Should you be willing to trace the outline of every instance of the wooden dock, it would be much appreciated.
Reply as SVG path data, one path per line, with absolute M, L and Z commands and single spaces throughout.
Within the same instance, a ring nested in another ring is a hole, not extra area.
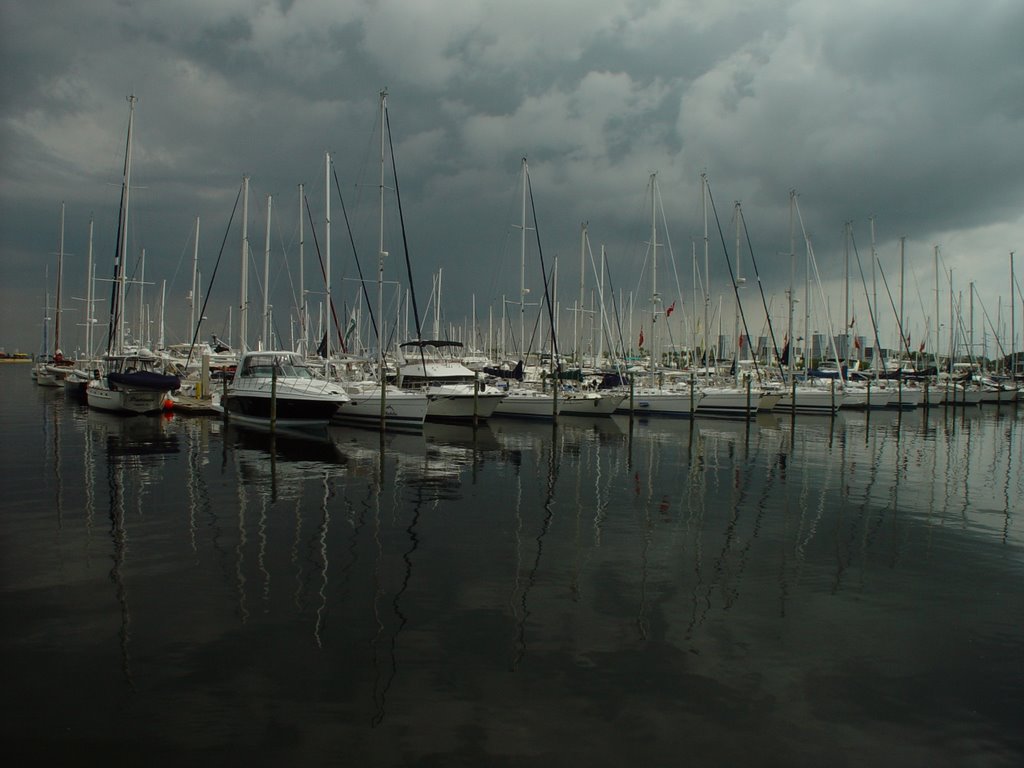
M 175 395 L 170 398 L 171 407 L 170 408 L 173 412 L 193 415 L 216 414 L 221 412 L 213 406 L 211 399 L 200 399 L 183 395 Z

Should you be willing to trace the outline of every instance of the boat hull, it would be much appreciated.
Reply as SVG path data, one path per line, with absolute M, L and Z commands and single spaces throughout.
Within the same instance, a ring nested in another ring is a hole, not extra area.
M 805 414 L 828 414 L 835 413 L 843 403 L 844 397 L 842 391 L 833 392 L 829 389 L 797 386 L 795 394 L 795 398 L 792 390 L 779 391 L 779 399 L 773 410 L 777 412 Z
M 274 426 L 304 428 L 321 426 L 326 427 L 338 409 L 351 400 L 339 385 L 313 376 L 299 356 L 289 351 L 253 351 L 245 353 L 239 362 L 234 376 L 219 404 L 228 419 L 255 425 L 269 425 L 273 419 Z
M 609 416 L 614 413 L 627 396 L 623 393 L 608 392 L 598 393 L 584 392 L 586 393 L 571 393 L 562 398 L 562 405 L 559 411 L 560 415 L 589 417 L 596 416 Z
M 65 394 L 83 403 L 87 403 L 87 394 L 86 390 L 88 385 L 91 380 L 84 372 L 76 371 L 66 376 L 63 383 Z
M 494 417 L 542 420 L 552 420 L 556 415 L 556 405 L 552 394 L 535 390 L 510 388 L 493 413 Z M 560 398 L 557 404 L 559 414 L 563 406 L 563 402 Z
M 420 393 L 389 388 L 384 391 L 384 428 L 391 430 L 422 430 L 428 407 L 428 398 Z M 378 385 L 371 388 L 346 388 L 350 401 L 336 411 L 331 418 L 333 423 L 348 424 L 379 428 L 381 424 L 381 390 Z
M 779 395 L 770 395 L 757 391 L 749 391 L 745 388 L 716 388 L 712 387 L 703 390 L 701 399 L 697 406 L 696 415 L 723 418 L 730 418 L 749 419 L 755 417 L 758 410 L 762 408 L 761 401 L 765 396 L 764 409 L 769 411 L 778 401 Z
M 169 396 L 169 391 L 142 389 L 133 389 L 112 387 L 103 380 L 93 380 L 86 386 L 86 400 L 89 407 L 103 411 L 116 413 L 137 414 L 155 413 L 162 411 Z
M 896 408 L 905 410 L 918 408 L 922 403 L 924 394 L 920 388 L 914 387 L 903 387 L 901 390 L 897 387 L 892 393 L 890 402 L 886 406 L 890 408 Z
M 52 387 L 56 388 L 62 386 L 62 383 L 57 377 L 50 373 L 43 371 L 37 371 L 35 375 L 35 380 L 38 386 Z
M 282 426 L 295 426 L 319 424 L 327 425 L 342 403 L 338 400 L 324 400 L 305 398 L 292 398 L 285 396 L 277 396 L 276 401 L 275 421 Z M 272 408 L 271 397 L 260 394 L 228 392 L 221 400 L 221 404 L 230 419 L 247 421 L 251 423 L 267 423 L 271 422 Z
M 841 407 L 850 410 L 871 410 L 887 408 L 892 401 L 892 392 L 886 388 L 874 386 L 870 388 L 863 386 L 847 386 L 842 393 Z
M 688 418 L 694 415 L 694 408 L 700 405 L 702 394 L 698 389 L 692 392 L 688 389 L 678 390 L 667 390 L 635 388 L 632 395 L 632 404 L 629 395 L 625 396 L 613 413 L 640 416 L 648 416 L 670 418 Z
M 426 388 L 427 404 L 426 421 L 463 421 L 484 420 L 492 416 L 500 403 L 505 397 L 505 393 L 461 391 L 462 387 L 439 386 Z

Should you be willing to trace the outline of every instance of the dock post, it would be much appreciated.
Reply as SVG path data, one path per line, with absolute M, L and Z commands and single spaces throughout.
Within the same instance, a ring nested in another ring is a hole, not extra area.
M 270 413 L 270 429 L 272 434 L 276 428 L 277 408 L 277 404 L 276 400 L 277 392 L 277 366 L 276 359 L 272 367 L 271 388 Z
M 473 417 L 472 422 L 475 428 L 478 423 L 478 403 L 479 381 L 478 377 L 474 375 L 473 405 Z
M 201 368 L 199 385 L 196 394 L 196 399 L 210 399 L 210 356 L 208 352 L 204 352 L 201 359 Z

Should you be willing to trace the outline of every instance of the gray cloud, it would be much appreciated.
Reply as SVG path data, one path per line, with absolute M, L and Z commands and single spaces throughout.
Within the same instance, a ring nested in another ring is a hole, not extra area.
M 767 290 L 780 301 L 789 273 L 788 191 L 795 188 L 830 292 L 841 282 L 844 222 L 853 221 L 858 245 L 866 254 L 869 216 L 876 217 L 879 257 L 895 272 L 896 239 L 904 234 L 917 293 L 931 292 L 933 244 L 958 281 L 974 280 L 991 311 L 1007 295 L 1007 253 L 1020 247 L 1024 193 L 1021 155 L 1024 61 L 1017 52 L 1024 12 L 1012 3 L 855 3 L 842 7 L 810 2 L 368 3 L 226 1 L 26 4 L 5 0 L 0 57 L 1 214 L 0 346 L 37 348 L 47 264 L 53 272 L 59 201 L 68 203 L 68 291 L 83 292 L 86 221 L 95 214 L 99 274 L 110 270 L 129 91 L 138 95 L 133 244 L 147 249 L 147 277 L 168 280 L 169 329 L 181 337 L 186 284 L 181 263 L 197 215 L 202 216 L 202 270 L 210 276 L 243 173 L 253 178 L 251 248 L 262 255 L 265 195 L 274 195 L 274 261 L 291 260 L 274 274 L 274 302 L 283 323 L 296 277 L 297 184 L 304 183 L 319 227 L 323 206 L 323 153 L 331 150 L 363 259 L 376 253 L 377 91 L 386 86 L 417 291 L 426 295 L 434 272 L 444 269 L 444 311 L 456 323 L 468 314 L 472 294 L 480 309 L 518 292 L 518 178 L 520 157 L 528 156 L 546 257 L 559 254 L 562 285 L 577 284 L 580 222 L 588 221 L 593 247 L 606 243 L 619 286 L 647 301 L 640 281 L 650 216 L 644 185 L 656 170 L 687 303 L 692 239 L 702 235 L 698 174 L 707 171 L 726 230 L 735 200 L 741 200 Z M 237 232 L 230 234 L 214 293 L 217 318 L 236 301 Z M 338 280 L 355 272 L 336 200 L 331 253 Z M 727 293 L 727 274 L 716 234 L 712 239 L 712 293 Z M 398 234 L 389 230 L 389 279 L 403 279 Z M 931 304 L 926 298 L 915 322 L 923 329 Z M 539 289 L 538 268 L 531 254 L 530 281 Z

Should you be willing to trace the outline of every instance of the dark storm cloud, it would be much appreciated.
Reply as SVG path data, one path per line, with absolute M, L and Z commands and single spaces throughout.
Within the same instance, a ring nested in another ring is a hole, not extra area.
M 867 244 L 867 217 L 876 216 L 879 254 L 891 265 L 898 236 L 907 235 L 910 264 L 923 281 L 939 243 L 944 267 L 965 275 L 967 263 L 993 305 L 1006 287 L 1008 251 L 1019 247 L 1023 174 L 1018 149 L 1024 101 L 1024 60 L 1016 52 L 1024 27 L 1024 10 L 1011 3 L 853 3 L 842 7 L 812 2 L 571 3 L 399 2 L 107 2 L 3 5 L 0 203 L 2 207 L 2 344 L 34 348 L 41 312 L 44 265 L 53 266 L 58 203 L 68 201 L 68 281 L 84 283 L 85 222 L 97 215 L 97 253 L 110 258 L 129 92 L 139 95 L 134 182 L 137 245 L 147 247 L 147 275 L 176 275 L 167 304 L 182 316 L 182 258 L 197 214 L 203 216 L 203 274 L 210 275 L 243 174 L 252 176 L 251 248 L 261 254 L 266 194 L 274 195 L 275 258 L 294 259 L 298 183 L 305 183 L 317 226 L 322 226 L 324 151 L 331 150 L 362 253 L 376 252 L 377 92 L 386 86 L 417 289 L 425 293 L 436 270 L 445 269 L 445 313 L 454 320 L 467 314 L 471 294 L 481 307 L 518 291 L 516 232 L 519 158 L 528 156 L 546 252 L 561 254 L 565 283 L 576 281 L 580 223 L 588 220 L 594 247 L 605 242 L 622 272 L 640 273 L 649 225 L 645 185 L 657 171 L 679 272 L 689 275 L 690 242 L 702 232 L 698 174 L 707 170 L 725 229 L 735 200 L 741 201 L 768 288 L 776 294 L 788 285 L 789 191 L 796 188 L 825 281 L 840 282 L 843 221 L 853 221 L 858 244 Z M 237 254 L 225 259 L 213 295 L 223 306 L 236 300 Z M 346 234 L 335 219 L 333 246 L 338 272 L 352 269 Z M 713 293 L 726 293 L 727 274 L 716 235 L 712 260 Z M 284 271 L 274 285 L 279 309 L 289 304 L 295 278 Z M 237 253 L 237 232 L 224 250 Z M 531 256 L 530 281 L 539 279 Z

